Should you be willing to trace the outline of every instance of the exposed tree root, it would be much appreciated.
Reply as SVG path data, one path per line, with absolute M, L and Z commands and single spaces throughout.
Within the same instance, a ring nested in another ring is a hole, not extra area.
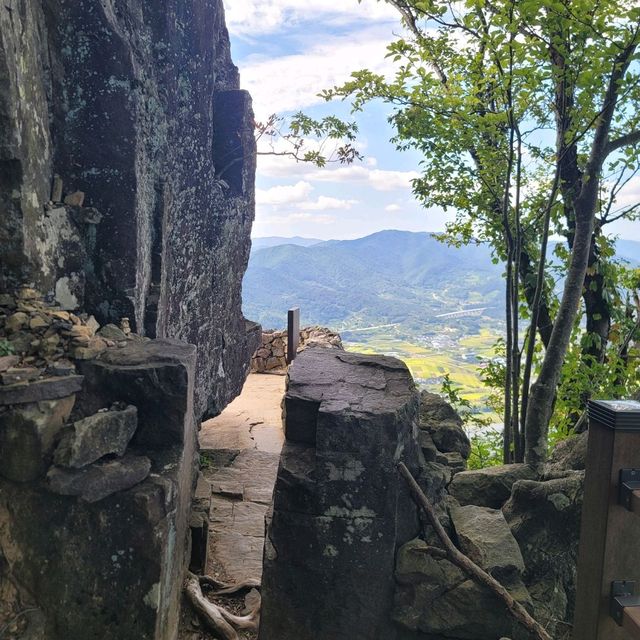
M 206 586 L 215 589 L 213 596 L 214 595 L 227 595 L 236 593 L 243 590 L 260 589 L 261 584 L 259 580 L 251 579 L 245 581 L 234 585 L 219 581 L 212 577 L 207 575 L 198 576 L 199 583 L 202 587 Z
M 259 627 L 261 599 L 257 590 L 260 586 L 259 582 L 251 580 L 235 585 L 230 585 L 219 582 L 208 576 L 198 576 L 189 572 L 185 581 L 184 590 L 186 596 L 195 611 L 208 628 L 215 633 L 223 640 L 239 640 L 238 630 L 256 631 Z M 231 613 L 224 608 L 208 600 L 202 593 L 201 584 L 212 586 L 217 589 L 213 595 L 229 595 L 244 590 L 256 589 L 251 604 L 248 599 L 244 615 L 238 616 Z
M 504 587 L 494 578 L 457 549 L 438 519 L 433 507 L 405 464 L 400 462 L 397 467 L 407 482 L 418 505 L 422 509 L 443 545 L 448 559 L 475 580 L 491 589 L 504 603 L 510 614 L 538 640 L 552 640 L 551 636 L 544 629 Z

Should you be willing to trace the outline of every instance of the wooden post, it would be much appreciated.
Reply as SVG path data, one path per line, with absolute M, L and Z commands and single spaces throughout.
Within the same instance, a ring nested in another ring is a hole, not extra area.
M 287 364 L 290 364 L 294 360 L 296 356 L 300 338 L 300 309 L 297 307 L 289 309 L 288 313 L 287 334 Z
M 591 401 L 589 405 L 589 435 L 577 578 L 577 598 L 574 621 L 573 640 L 640 640 L 640 632 L 636 623 L 640 609 L 633 607 L 625 608 L 618 622 L 611 615 L 613 581 L 636 581 L 636 595 L 640 589 L 640 554 L 637 549 L 640 538 L 640 514 L 629 511 L 638 503 L 633 491 L 627 505 L 621 503 L 621 470 L 640 469 L 640 403 L 632 401 Z

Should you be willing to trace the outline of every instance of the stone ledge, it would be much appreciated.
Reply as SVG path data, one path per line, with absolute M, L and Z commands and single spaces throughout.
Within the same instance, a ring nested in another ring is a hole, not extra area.
M 81 390 L 84 375 L 73 375 L 71 376 L 46 378 L 41 380 L 37 380 L 32 382 L 24 382 L 11 385 L 0 386 L 0 406 L 6 405 L 21 404 L 56 399 L 71 395 Z

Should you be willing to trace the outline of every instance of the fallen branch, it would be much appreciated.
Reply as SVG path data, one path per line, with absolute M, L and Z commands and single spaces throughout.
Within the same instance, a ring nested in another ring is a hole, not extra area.
M 398 462 L 398 469 L 407 482 L 418 505 L 424 512 L 444 547 L 449 560 L 472 578 L 489 588 L 503 601 L 511 615 L 531 633 L 537 640 L 553 640 L 546 631 L 504 587 L 490 575 L 461 552 L 457 548 L 453 543 L 438 519 L 434 510 L 428 499 L 404 463 Z
M 237 630 L 257 630 L 259 625 L 261 600 L 258 594 L 253 607 L 249 609 L 247 615 L 237 616 L 231 613 L 224 608 L 208 600 L 203 594 L 201 588 L 201 583 L 212 585 L 224 585 L 214 579 L 207 576 L 199 577 L 192 573 L 188 573 L 184 587 L 184 593 L 197 614 L 202 619 L 206 626 L 224 640 L 239 640 Z M 237 585 L 226 585 L 214 595 L 218 595 L 235 593 L 243 589 L 252 589 L 257 588 L 253 580 Z

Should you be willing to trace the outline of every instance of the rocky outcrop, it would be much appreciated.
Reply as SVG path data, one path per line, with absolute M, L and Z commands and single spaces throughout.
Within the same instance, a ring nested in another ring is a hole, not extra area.
M 334 640 L 338 638 L 393 640 L 397 631 L 390 618 L 394 587 L 393 574 L 396 548 L 417 534 L 417 514 L 404 482 L 394 467 L 400 458 L 416 473 L 418 466 L 417 423 L 418 397 L 406 366 L 394 358 L 362 355 L 315 347 L 302 352 L 291 365 L 284 405 L 286 442 L 281 458 L 274 494 L 273 513 L 269 523 L 265 545 L 263 581 L 263 613 L 260 631 L 260 640 Z
M 193 398 L 196 348 L 175 341 L 137 342 L 111 349 L 99 359 L 83 361 L 81 374 L 53 379 L 75 383 L 51 387 L 45 401 L 40 390 L 29 396 L 28 389 L 47 383 L 47 379 L 23 384 L 25 396 L 5 402 L 0 396 L 0 536 L 0 622 L 4 625 L 25 608 L 31 612 L 20 617 L 17 636 L 50 640 L 113 639 L 172 640 L 176 637 L 182 578 L 188 558 L 188 516 L 197 458 Z
M 469 439 L 464 430 L 462 420 L 453 407 L 440 396 L 423 390 L 420 394 L 420 437 L 423 450 L 436 449 L 436 460 L 452 467 L 456 472 L 464 470 L 471 451 L 471 445 Z M 432 456 L 428 451 L 424 451 L 428 460 Z
M 13 0 L 0 6 L 0 293 L 31 282 L 66 310 L 85 309 L 105 325 L 128 317 L 135 333 L 152 337 L 172 337 L 197 345 L 196 413 L 215 416 L 240 389 L 255 345 L 248 342 L 241 306 L 241 281 L 248 260 L 254 203 L 255 145 L 250 97 L 239 89 L 238 73 L 231 60 L 221 0 L 171 0 L 161 4 L 88 0 Z
M 288 331 L 262 331 L 261 343 L 253 354 L 251 362 L 251 371 L 259 373 L 271 371 L 276 372 L 285 370 L 287 366 L 288 348 Z M 316 326 L 300 329 L 298 352 L 303 351 L 306 347 L 315 346 L 343 349 L 342 341 L 339 334 L 327 328 Z
M 553 637 L 562 640 L 570 636 L 576 593 L 577 558 L 584 485 L 584 471 L 565 472 L 565 476 L 545 481 L 529 480 L 519 480 L 513 486 L 512 495 L 502 510 L 522 552 L 526 568 L 524 575 L 524 581 L 532 597 L 535 617 L 541 622 Z
M 424 540 L 416 539 L 404 545 L 398 552 L 396 567 L 396 578 L 399 583 L 395 594 L 394 619 L 403 627 L 398 637 L 403 640 L 495 640 L 504 636 L 520 640 L 528 637 L 515 625 L 497 596 L 471 579 L 448 560 L 434 555 L 430 546 Z M 472 554 L 481 549 L 475 558 L 483 569 L 491 572 L 509 569 L 502 576 L 503 583 L 512 596 L 527 608 L 531 606 L 529 595 L 521 580 L 521 568 L 522 558 L 514 541 L 503 553 L 500 545 L 509 539 L 510 533 L 503 517 L 501 526 L 497 512 L 485 516 L 482 520 L 491 522 L 491 532 L 487 535 L 470 523 L 461 549 Z M 463 527 L 463 514 L 458 514 L 458 526 Z
M 462 472 L 455 475 L 449 488 L 450 493 L 463 505 L 470 505 L 484 506 L 496 509 L 500 509 L 509 498 L 511 494 L 512 487 L 516 481 L 523 479 L 533 479 L 537 477 L 535 472 L 529 466 L 522 464 L 510 464 Z

